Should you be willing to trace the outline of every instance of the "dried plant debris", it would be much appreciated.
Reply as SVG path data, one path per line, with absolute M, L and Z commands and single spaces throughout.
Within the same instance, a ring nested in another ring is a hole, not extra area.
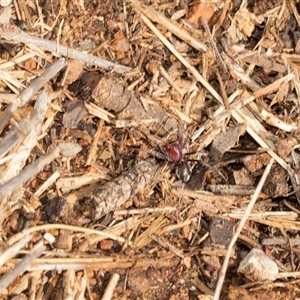
M 252 249 L 244 259 L 240 263 L 238 270 L 238 272 L 242 273 L 249 279 L 253 281 L 270 281 L 275 280 L 279 272 L 278 267 L 275 262 L 266 255 L 259 249 Z
M 130 125 L 135 126 L 146 125 L 154 131 L 162 130 L 161 134 L 165 134 L 174 130 L 178 126 L 174 118 L 169 117 L 168 113 L 163 110 L 158 104 L 146 98 L 141 97 L 131 92 L 120 82 L 112 78 L 107 77 L 103 77 L 93 91 L 92 96 L 98 106 L 114 112 L 118 116 L 119 122 L 122 121 L 130 120 Z
M 299 67 L 300 29 L 298 1 L 262 1 L 252 0 L 175 2 L 157 1 L 86 1 L 0 1 L 0 150 L 0 220 L 1 228 L 0 279 L 1 299 L 69 298 L 76 299 L 199 299 L 204 297 L 218 299 L 299 299 L 299 263 L 300 143 Z
M 230 220 L 223 218 L 218 218 L 216 217 L 211 220 L 210 229 L 210 238 L 214 245 L 222 246 L 226 246 L 224 247 L 227 248 L 232 237 L 233 233 L 233 229 L 235 225 L 235 223 L 230 221 Z
M 88 115 L 88 113 L 83 104 L 81 103 L 71 102 L 67 102 L 66 105 L 66 111 L 63 116 L 62 123 L 66 128 L 76 128 L 78 124 L 84 117 Z
M 138 163 L 130 170 L 124 173 L 115 179 L 109 182 L 93 192 L 91 196 L 92 204 L 95 203 L 90 208 L 94 207 L 91 212 L 92 218 L 96 220 L 102 217 L 113 210 L 117 207 L 119 207 L 138 193 L 145 193 L 150 187 L 154 185 L 158 177 L 157 168 L 156 164 L 152 161 L 145 160 Z
M 217 135 L 212 144 L 211 150 L 211 154 L 214 159 L 218 159 L 222 157 L 224 153 L 231 149 L 237 142 L 240 136 L 244 134 L 246 129 L 246 128 L 245 124 L 239 124 L 239 125 L 232 127 L 229 128 L 225 133 L 221 133 Z

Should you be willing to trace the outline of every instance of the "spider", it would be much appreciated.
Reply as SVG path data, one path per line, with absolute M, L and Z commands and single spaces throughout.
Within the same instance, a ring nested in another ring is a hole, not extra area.
M 183 141 L 183 127 L 179 125 L 177 140 L 171 142 L 164 145 L 161 140 L 152 135 L 148 132 L 147 134 L 139 130 L 140 132 L 157 145 L 160 151 L 152 149 L 146 150 L 147 149 L 139 150 L 149 154 L 161 160 L 166 161 L 170 163 L 172 167 L 177 167 L 177 172 L 179 179 L 181 179 L 183 183 L 187 183 L 189 180 L 192 173 L 192 168 L 189 163 L 192 163 L 200 165 L 206 169 L 210 169 L 220 175 L 226 182 L 226 180 L 222 173 L 214 168 L 208 164 L 199 159 L 191 159 L 185 158 L 188 156 L 197 152 L 190 152 L 184 153 L 184 149 L 189 145 L 190 139 L 190 134 L 187 134 L 187 138 Z

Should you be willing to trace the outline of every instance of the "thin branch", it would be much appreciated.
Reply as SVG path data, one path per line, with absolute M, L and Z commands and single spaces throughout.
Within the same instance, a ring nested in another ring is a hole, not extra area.
M 0 118 L 0 134 L 5 127 L 8 123 L 14 112 L 21 106 L 25 105 L 37 91 L 38 91 L 52 78 L 64 67 L 66 63 L 65 59 L 61 58 L 45 70 L 43 74 L 33 80 L 29 86 L 22 92 L 17 96 L 15 100 L 9 104 Z M 2 33 L 0 30 L 0 35 Z
M 7 273 L 1 278 L 0 283 L 0 293 L 18 277 L 19 275 L 27 270 L 31 263 L 33 261 L 42 254 L 42 252 L 46 250 L 46 248 L 43 244 L 43 241 L 39 241 L 30 252 L 29 254 L 24 257 L 20 263 L 19 262 L 11 272 Z
M 120 275 L 116 273 L 115 273 L 110 280 L 110 281 L 108 285 L 102 298 L 102 300 L 108 300 L 112 299 L 113 293 L 116 286 L 118 282 Z
M 0 197 L 4 197 L 20 186 L 39 172 L 48 164 L 60 156 L 72 156 L 76 154 L 81 151 L 81 147 L 77 144 L 71 143 L 64 143 L 60 143 L 52 150 L 47 154 L 39 158 L 30 165 L 25 168 L 19 175 L 11 179 L 5 183 L 0 186 Z
M 64 46 L 48 40 L 32 36 L 20 30 L 17 26 L 11 25 L 3 25 L 0 29 L 0 36 L 13 41 L 21 42 L 25 44 L 29 43 L 48 51 L 58 53 L 63 56 L 80 60 L 86 64 L 99 67 L 107 70 L 122 74 L 131 70 L 131 68 L 122 65 L 116 64 L 111 62 L 92 55 L 87 53 L 82 52 L 78 50 Z
M 0 266 L 3 266 L 5 262 L 14 257 L 31 239 L 31 235 L 27 235 L 14 245 L 10 247 L 3 252 L 0 257 Z
M 203 52 L 207 51 L 207 47 L 197 39 L 190 35 L 189 32 L 182 28 L 178 23 L 173 20 L 171 20 L 166 17 L 149 6 L 147 7 L 142 6 L 139 2 L 135 1 L 131 1 L 131 3 L 134 7 L 137 10 L 142 13 L 153 21 L 165 27 L 169 31 L 176 36 L 194 48 L 198 50 Z
M 244 214 L 243 218 L 242 218 L 230 243 L 220 272 L 213 300 L 217 300 L 219 299 L 222 287 L 225 277 L 227 268 L 233 248 L 241 232 L 256 201 L 266 180 L 274 161 L 274 157 L 273 159 L 272 157 L 269 163 L 265 169 L 263 174 L 252 197 L 252 198 L 247 207 Z

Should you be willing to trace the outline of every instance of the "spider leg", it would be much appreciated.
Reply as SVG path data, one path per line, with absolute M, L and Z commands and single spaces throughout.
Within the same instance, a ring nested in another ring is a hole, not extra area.
M 167 153 L 165 149 L 164 143 L 158 138 L 153 135 L 150 134 L 150 132 L 146 132 L 146 133 L 138 129 L 138 131 L 139 131 L 150 140 L 156 144 L 159 148 L 161 152 L 161 153 L 158 152 L 154 150 L 149 150 L 147 151 L 152 151 L 157 153 L 154 155 L 153 156 L 160 158 L 158 159 L 163 159 L 167 160 Z
M 192 151 L 184 153 L 185 156 L 196 154 L 200 156 L 201 154 L 201 158 L 203 156 L 207 156 L 208 154 L 207 152 L 203 150 L 204 151 Z M 189 158 L 188 160 L 190 160 Z M 202 162 L 202 159 L 201 160 Z
M 188 130 L 186 134 L 185 134 L 184 133 L 184 128 L 182 122 L 179 124 L 178 135 L 179 142 L 180 144 L 182 149 L 185 149 L 189 144 L 192 138 L 192 132 L 194 132 L 196 128 L 196 126 L 191 126 L 189 130 Z M 185 140 L 183 139 L 184 135 L 187 135 L 186 136 Z
M 145 149 L 139 149 L 139 151 L 145 152 L 152 156 L 162 160 L 167 160 L 167 156 L 164 154 L 159 152 L 152 149 L 149 150 Z
M 186 142 L 183 140 L 184 134 L 185 128 L 184 130 L 184 125 L 182 121 L 179 121 L 178 128 L 178 132 L 177 137 L 179 142 L 179 146 L 180 144 L 181 148 L 185 148 L 182 146 L 184 146 Z
M 202 165 L 202 166 L 206 167 L 206 168 L 211 170 L 217 174 L 223 179 L 224 179 L 225 182 L 227 182 L 227 180 L 223 174 L 218 170 L 209 164 L 208 164 L 201 160 L 198 160 L 198 164 Z

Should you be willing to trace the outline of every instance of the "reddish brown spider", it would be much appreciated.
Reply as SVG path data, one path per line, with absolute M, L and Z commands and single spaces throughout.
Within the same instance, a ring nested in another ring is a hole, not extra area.
M 165 145 L 162 142 L 162 141 L 149 133 L 142 132 L 147 138 L 155 143 L 159 147 L 160 151 L 157 151 L 153 149 L 149 150 L 141 150 L 159 159 L 167 161 L 174 167 L 177 167 L 178 175 L 183 182 L 187 182 L 190 178 L 192 171 L 192 169 L 188 162 L 190 162 L 202 165 L 206 169 L 210 169 L 219 174 L 222 178 L 226 180 L 222 174 L 217 170 L 211 166 L 199 159 L 185 159 L 185 156 L 191 155 L 196 153 L 194 152 L 185 153 L 182 151 L 186 148 L 190 141 L 190 136 L 189 133 L 185 141 L 183 141 L 183 127 L 179 125 L 178 136 L 178 140 Z
M 147 133 L 142 132 L 148 139 L 152 141 L 159 147 L 160 151 L 156 151 L 152 149 L 150 150 L 141 150 L 150 154 L 159 159 L 168 161 L 169 162 L 175 165 L 179 164 L 183 161 L 184 157 L 183 151 L 188 144 L 190 140 L 190 139 L 189 135 L 183 143 L 183 130 L 182 126 L 179 126 L 178 135 L 178 140 L 170 143 L 166 145 L 163 144 L 162 141 L 149 133 L 145 134 Z

